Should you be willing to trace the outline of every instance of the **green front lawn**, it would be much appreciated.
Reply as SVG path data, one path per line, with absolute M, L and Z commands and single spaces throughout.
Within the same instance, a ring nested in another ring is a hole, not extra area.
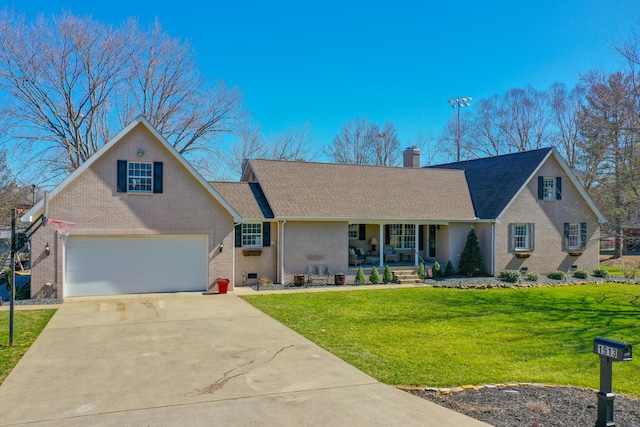
M 14 346 L 9 348 L 9 311 L 0 311 L 0 384 L 2 383 L 36 339 L 42 331 L 57 310 L 21 310 L 14 312 Z
M 594 285 L 519 289 L 469 290 L 430 288 L 367 290 L 340 292 L 281 294 L 243 297 L 250 303 L 349 363 L 387 384 L 435 386 L 514 382 L 534 382 L 599 388 L 599 357 L 592 352 L 594 338 L 599 335 L 628 342 L 636 347 L 640 345 L 640 286 L 621 284 Z M 614 392 L 640 396 L 640 370 L 637 360 L 614 364 Z

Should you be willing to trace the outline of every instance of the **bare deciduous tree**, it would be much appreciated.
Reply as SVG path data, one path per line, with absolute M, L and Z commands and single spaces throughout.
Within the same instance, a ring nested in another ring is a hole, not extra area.
M 555 82 L 549 89 L 548 99 L 551 116 L 551 122 L 553 125 L 551 132 L 551 137 L 553 144 L 558 148 L 570 167 L 574 169 L 580 166 L 577 161 L 580 154 L 580 125 L 579 114 L 585 102 L 586 87 L 583 85 L 579 85 L 569 91 L 564 84 Z
M 239 140 L 232 146 L 227 162 L 229 169 L 234 172 L 241 173 L 245 160 L 254 158 L 258 159 L 281 160 L 310 161 L 317 157 L 317 151 L 313 145 L 314 139 L 310 123 L 306 123 L 301 127 L 292 126 L 284 131 L 271 137 L 262 137 L 260 128 L 256 125 L 244 129 L 239 135 Z
M 386 121 L 381 132 L 379 126 L 371 122 L 365 117 L 357 117 L 341 127 L 340 131 L 334 138 L 326 153 L 337 163 L 357 164 L 362 165 L 395 166 L 399 164 L 400 152 L 400 143 L 397 137 L 397 131 L 392 122 Z
M 549 117 L 546 111 L 545 94 L 528 86 L 523 89 L 512 89 L 508 91 L 500 102 L 499 110 L 498 126 L 504 135 L 509 151 L 517 152 L 540 148 L 544 145 Z
M 50 18 L 42 16 L 29 23 L 24 16 L 5 9 L 0 14 L 0 87 L 8 96 L 3 101 L 3 109 L 9 112 L 15 123 L 12 136 L 18 140 L 30 142 L 36 156 L 52 167 L 71 171 L 78 167 L 110 138 L 112 128 L 122 129 L 135 115 L 142 114 L 182 153 L 213 150 L 211 142 L 218 133 L 234 131 L 243 120 L 240 92 L 235 89 L 227 89 L 222 82 L 211 88 L 199 77 L 190 45 L 166 36 L 157 23 L 150 31 L 140 30 L 134 20 L 120 27 L 110 27 L 86 17 L 79 17 L 67 12 Z

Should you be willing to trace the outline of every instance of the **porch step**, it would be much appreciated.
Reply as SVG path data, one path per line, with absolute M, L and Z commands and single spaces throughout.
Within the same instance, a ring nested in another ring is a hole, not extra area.
M 395 281 L 400 284 L 417 284 L 421 282 L 418 275 L 415 270 L 394 270 L 393 272 Z

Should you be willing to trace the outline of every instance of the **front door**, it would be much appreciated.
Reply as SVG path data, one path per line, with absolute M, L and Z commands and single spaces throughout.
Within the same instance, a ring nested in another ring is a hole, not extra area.
M 435 225 L 429 225 L 428 240 L 428 252 L 427 257 L 430 258 L 435 258 L 436 256 L 436 236 L 437 226 Z

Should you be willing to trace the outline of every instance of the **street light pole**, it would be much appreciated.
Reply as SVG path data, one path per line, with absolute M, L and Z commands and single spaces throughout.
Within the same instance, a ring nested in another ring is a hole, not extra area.
M 456 139 L 457 159 L 458 163 L 461 159 L 461 152 L 460 129 L 460 109 L 470 106 L 471 97 L 457 97 L 448 100 L 447 102 L 450 104 L 452 109 L 457 109 L 457 124 Z

